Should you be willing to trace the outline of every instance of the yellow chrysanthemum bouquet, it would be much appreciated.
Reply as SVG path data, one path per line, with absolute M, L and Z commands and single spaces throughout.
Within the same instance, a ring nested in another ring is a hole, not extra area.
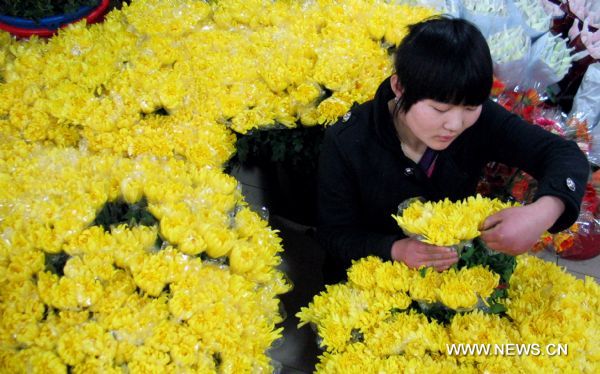
M 459 253 L 459 262 L 446 272 L 438 273 L 430 269 L 421 269 L 421 274 L 424 281 L 415 283 L 412 294 L 423 309 L 449 309 L 455 311 L 471 310 L 476 307 L 487 311 L 501 312 L 505 309 L 499 300 L 507 294 L 503 288 L 508 282 L 515 265 L 514 257 L 496 252 L 487 248 L 483 242 L 477 239 L 480 234 L 479 229 L 487 217 L 517 204 L 494 199 L 486 198 L 478 194 L 460 201 L 453 202 L 448 199 L 436 202 L 423 201 L 419 198 L 410 199 L 400 204 L 398 215 L 391 215 L 406 234 L 431 245 L 451 247 Z M 482 290 L 481 285 L 486 285 Z
M 407 235 L 416 237 L 423 242 L 438 246 L 456 246 L 460 247 L 480 235 L 479 229 L 486 218 L 503 209 L 515 206 L 513 203 L 509 203 L 496 199 L 485 198 L 478 194 L 467 198 L 461 201 L 453 202 L 448 199 L 437 202 L 426 202 L 417 198 L 408 200 L 400 205 L 398 215 L 392 216 Z
M 490 251 L 477 238 L 479 225 L 490 215 L 514 205 L 477 196 L 453 203 L 447 200 L 435 203 L 413 200 L 401 205 L 400 213 L 394 217 L 406 233 L 434 245 L 460 247 L 462 251 L 458 265 L 441 273 L 431 268 L 409 269 L 404 263 L 384 261 L 376 257 L 368 257 L 355 262 L 348 272 L 348 282 L 330 286 L 297 314 L 302 324 L 315 324 L 324 351 L 317 366 L 317 372 L 525 372 L 554 370 L 594 372 L 600 370 L 600 350 L 597 345 L 600 322 L 600 288 L 592 277 L 579 281 L 553 264 L 525 255 L 518 258 Z M 523 355 L 499 358 L 497 354 L 453 354 L 448 347 L 460 344 L 480 344 L 495 347 L 534 344 L 542 351 L 553 344 L 568 346 L 569 354 L 563 356 Z
M 474 301 L 470 291 L 486 294 L 493 290 L 498 281 L 498 276 L 480 266 L 438 273 L 428 269 L 424 276 L 401 263 L 385 261 L 375 257 L 368 257 L 354 263 L 348 272 L 348 282 L 329 286 L 298 314 L 300 325 L 314 324 L 323 352 L 315 372 L 333 373 L 388 372 L 489 372 L 493 373 L 510 372 L 598 372 L 600 368 L 600 349 L 597 343 L 600 332 L 600 286 L 592 277 L 580 281 L 554 264 L 527 255 L 519 256 L 507 293 L 505 313 L 497 314 L 478 309 L 451 313 L 429 313 L 420 308 L 419 300 L 440 300 L 457 310 Z M 474 354 L 451 352 L 450 346 L 479 344 L 492 347 L 537 346 L 542 354 Z M 558 345 L 568 348 L 568 354 L 549 355 Z
M 199 168 L 188 161 L 142 156 L 133 159 L 69 148 L 48 147 L 10 140 L 5 136 L 0 143 L 0 317 L 0 372 L 120 372 L 124 370 L 134 373 L 183 372 L 243 372 L 250 369 L 272 371 L 274 366 L 266 351 L 281 334 L 281 317 L 278 295 L 289 290 L 289 284 L 276 268 L 280 261 L 281 239 L 244 201 L 236 180 L 214 167 Z
M 290 288 L 277 267 L 282 243 L 274 230 L 245 204 L 235 180 L 222 171 L 235 152 L 236 133 L 243 134 L 258 128 L 309 126 L 332 124 L 354 104 L 371 98 L 378 84 L 392 71 L 388 48 L 399 43 L 406 31 L 403 26 L 431 16 L 434 10 L 377 0 L 315 1 L 226 0 L 213 2 L 190 0 L 135 0 L 108 14 L 103 23 L 88 26 L 83 22 L 67 26 L 51 39 L 15 40 L 0 31 L 0 316 L 0 372 L 69 372 L 260 372 L 274 369 L 266 351 L 281 334 L 277 296 Z

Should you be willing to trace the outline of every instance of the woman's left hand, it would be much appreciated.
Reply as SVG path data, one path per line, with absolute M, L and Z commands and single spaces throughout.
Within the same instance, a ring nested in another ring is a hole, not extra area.
M 508 208 L 501 211 L 487 218 L 484 222 L 481 229 L 481 238 L 491 249 L 511 255 L 518 255 L 528 251 L 540 238 L 541 234 L 552 226 L 565 209 L 564 204 L 559 198 L 551 196 L 542 196 L 536 202 L 524 206 Z

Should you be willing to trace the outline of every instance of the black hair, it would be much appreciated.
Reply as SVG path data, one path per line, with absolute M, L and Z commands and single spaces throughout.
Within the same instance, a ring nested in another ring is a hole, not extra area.
M 395 53 L 395 72 L 399 79 L 403 92 L 397 104 L 396 110 L 408 111 L 412 105 L 421 100 L 428 99 L 455 105 L 477 106 L 481 104 L 489 97 L 493 79 L 493 69 L 492 60 L 488 45 L 484 37 L 476 26 L 465 20 L 442 15 L 433 17 L 410 26 L 406 37 L 402 40 Z

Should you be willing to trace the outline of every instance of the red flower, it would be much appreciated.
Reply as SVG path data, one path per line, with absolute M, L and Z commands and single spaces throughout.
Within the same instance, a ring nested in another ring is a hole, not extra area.
M 529 188 L 529 182 L 524 178 L 513 184 L 513 185 L 511 193 L 518 201 L 525 201 L 526 199 Z
M 494 96 L 498 96 L 506 89 L 506 85 L 501 81 L 494 77 L 491 91 L 491 95 Z
M 583 198 L 583 206 L 585 206 L 587 211 L 593 214 L 596 212 L 600 203 L 600 200 L 592 184 L 588 183 L 586 186 L 586 191 Z

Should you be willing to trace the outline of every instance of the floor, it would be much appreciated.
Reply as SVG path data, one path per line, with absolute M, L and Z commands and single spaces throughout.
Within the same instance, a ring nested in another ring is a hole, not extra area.
M 284 329 L 284 339 L 273 347 L 270 353 L 273 360 L 280 364 L 280 374 L 289 374 L 312 373 L 320 353 L 317 343 L 317 336 L 308 325 L 297 329 L 298 319 L 294 316 L 302 306 L 307 306 L 313 296 L 322 290 L 322 283 L 321 266 L 323 259 L 323 255 L 314 237 L 314 232 L 311 227 L 299 224 L 283 217 L 271 214 L 268 218 L 272 228 L 279 230 L 283 243 L 284 250 L 282 257 L 281 269 L 287 274 L 294 286 L 291 292 L 281 297 L 287 316 L 282 325 Z M 269 192 L 265 187 L 259 169 L 245 169 L 236 168 L 231 173 L 242 183 L 242 190 L 247 202 L 255 209 L 268 214 L 268 204 L 267 197 Z M 561 259 L 553 253 L 544 251 L 536 255 L 563 267 L 578 278 L 582 278 L 588 275 L 593 276 L 600 284 L 600 256 L 584 261 L 572 261 Z

